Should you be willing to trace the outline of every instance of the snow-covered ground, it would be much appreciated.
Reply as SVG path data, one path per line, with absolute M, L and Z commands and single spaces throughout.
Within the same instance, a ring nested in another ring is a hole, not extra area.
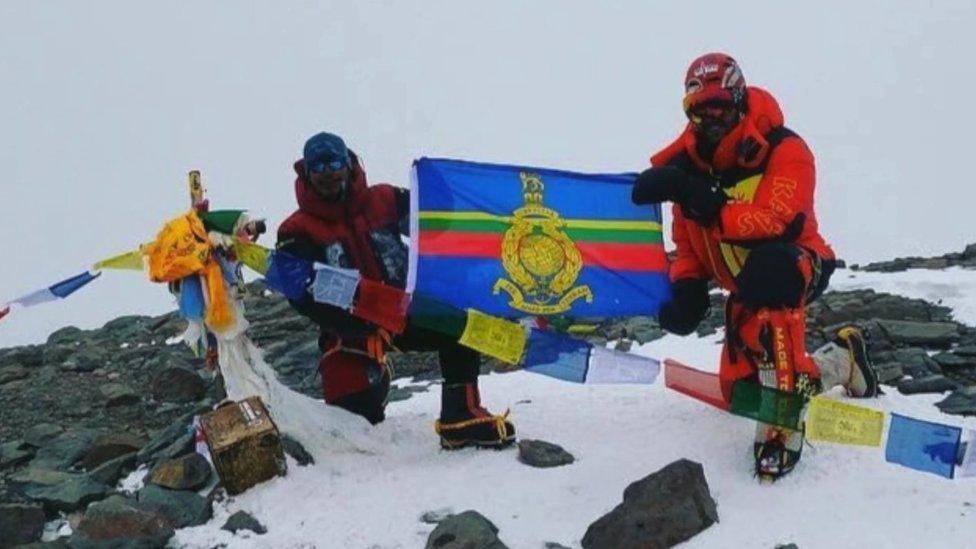
M 727 414 L 664 388 L 662 378 L 653 386 L 587 386 L 567 383 L 524 372 L 482 377 L 483 395 L 491 410 L 510 408 L 521 437 L 558 442 L 578 458 L 574 464 L 554 469 L 534 469 L 518 462 L 516 450 L 440 452 L 432 428 L 440 403 L 437 389 L 389 406 L 388 420 L 370 432 L 380 450 L 372 455 L 336 453 L 309 467 L 291 466 L 287 477 L 275 479 L 216 505 L 214 519 L 206 525 L 178 531 L 174 545 L 205 549 L 224 542 L 231 547 L 421 548 L 434 527 L 418 520 L 424 511 L 477 509 L 499 526 L 501 539 L 512 548 L 542 548 L 548 540 L 577 548 L 588 525 L 619 503 L 625 486 L 682 457 L 702 463 L 722 520 L 685 544 L 689 547 L 767 547 L 791 541 L 803 547 L 973 547 L 976 539 L 976 479 L 949 480 L 884 462 L 883 449 L 821 444 L 806 447 L 803 460 L 791 476 L 773 485 L 760 485 L 751 477 L 753 422 Z M 957 271 L 883 274 L 839 272 L 834 289 L 865 287 L 929 299 L 942 298 L 964 322 L 976 321 L 976 271 Z M 674 358 L 704 369 L 717 370 L 719 337 L 687 338 L 668 336 L 635 350 L 649 356 Z M 976 419 L 942 415 L 933 405 L 941 395 L 907 396 L 892 391 L 867 405 L 883 410 L 976 429 Z M 269 528 L 264 536 L 228 533 L 219 529 L 228 516 L 243 508 Z

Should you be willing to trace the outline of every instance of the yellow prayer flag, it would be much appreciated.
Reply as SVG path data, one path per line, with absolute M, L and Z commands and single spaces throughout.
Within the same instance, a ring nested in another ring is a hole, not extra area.
M 847 444 L 877 447 L 881 445 L 884 417 L 883 412 L 834 400 L 821 396 L 811 399 L 806 419 L 806 435 L 808 439 Z
M 464 345 L 485 354 L 516 365 L 520 360 L 525 347 L 527 338 L 524 328 L 519 324 L 479 312 L 469 308 L 467 312 L 467 322 L 459 342 Z
M 239 261 L 255 271 L 263 275 L 267 273 L 270 254 L 272 251 L 255 243 L 244 240 L 236 240 L 234 247 Z
M 112 257 L 98 262 L 93 267 L 94 270 L 112 269 L 129 270 L 136 270 L 141 271 L 145 268 L 142 251 L 139 249 Z

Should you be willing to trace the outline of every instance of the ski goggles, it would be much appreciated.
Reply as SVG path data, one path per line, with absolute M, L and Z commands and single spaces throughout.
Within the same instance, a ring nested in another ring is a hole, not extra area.
M 336 172 L 349 167 L 348 162 L 344 159 L 337 159 L 331 160 L 321 159 L 305 163 L 307 168 L 312 173 L 317 173 Z

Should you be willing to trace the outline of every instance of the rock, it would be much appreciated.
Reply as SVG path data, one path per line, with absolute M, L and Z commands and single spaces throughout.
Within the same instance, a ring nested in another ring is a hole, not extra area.
M 145 439 L 128 433 L 121 432 L 104 434 L 95 437 L 89 450 L 82 461 L 82 466 L 87 470 L 93 469 L 104 463 L 124 455 L 136 452 L 142 448 L 146 443 Z
M 181 418 L 165 429 L 155 434 L 150 440 L 137 454 L 137 461 L 140 465 L 154 460 L 158 454 L 170 447 L 182 437 L 186 437 L 189 432 L 189 424 L 185 422 L 185 418 Z
M 138 492 L 138 499 L 144 508 L 155 510 L 165 516 L 174 528 L 181 528 L 200 525 L 208 521 L 212 516 L 212 502 L 192 492 L 169 490 L 153 484 L 148 484 Z
M 498 538 L 498 528 L 486 518 L 474 510 L 469 510 L 462 513 L 448 517 L 438 524 L 428 538 L 425 549 L 508 549 Z
M 32 465 L 12 475 L 8 478 L 10 485 L 22 493 L 32 488 L 51 486 L 68 481 L 75 476 L 69 473 L 36 467 Z
M 221 529 L 235 533 L 241 530 L 249 530 L 260 535 L 267 533 L 267 529 L 248 513 L 244 511 L 238 511 L 229 517 Z
M 789 543 L 787 544 L 778 544 L 774 546 L 774 549 L 799 549 L 797 545 L 794 543 Z
M 173 490 L 197 490 L 206 485 L 211 476 L 211 467 L 206 458 L 199 454 L 194 452 L 179 458 L 160 462 L 154 467 L 149 476 L 149 482 Z
M 163 449 L 153 456 L 156 459 L 174 459 L 190 453 L 194 451 L 194 435 L 191 433 L 186 433 L 178 438 L 169 446 Z
M 45 515 L 41 506 L 26 504 L 0 504 L 0 547 L 10 547 L 39 541 L 43 532 L 45 521 Z
M 32 467 L 38 467 L 50 469 L 68 469 L 81 460 L 90 451 L 93 440 L 97 433 L 86 429 L 75 429 L 63 433 L 49 440 L 38 450 L 32 463 Z
M 10 382 L 26 378 L 29 374 L 29 372 L 25 367 L 18 365 L 14 365 L 0 368 L 0 386 Z
M 32 447 L 18 440 L 14 440 L 6 443 L 0 444 L 0 470 L 21 465 L 32 459 L 35 453 Z
M 523 439 L 518 442 L 519 454 L 519 460 L 524 463 L 534 467 L 545 468 L 561 466 L 573 463 L 575 460 L 574 456 L 564 450 L 561 446 L 540 440 Z
M 140 402 L 141 398 L 137 392 L 125 384 L 112 382 L 101 385 L 99 389 L 106 400 L 105 407 L 126 406 L 136 404 Z
M 62 427 L 49 423 L 39 423 L 28 429 L 24 436 L 24 442 L 35 447 L 40 447 L 63 432 Z
M 930 357 L 942 367 L 951 369 L 971 366 L 976 364 L 976 359 L 966 357 L 949 352 L 943 352 Z
M 78 342 L 84 335 L 84 331 L 74 326 L 68 326 L 57 330 L 50 334 L 46 342 L 49 345 L 68 344 Z
M 908 379 L 898 382 L 897 387 L 898 391 L 907 395 L 922 393 L 940 393 L 956 389 L 957 383 L 941 375 L 931 375 L 918 379 Z
M 166 402 L 194 402 L 202 399 L 206 391 L 206 387 L 203 381 L 195 371 L 181 367 L 169 367 L 159 372 L 152 380 L 151 389 L 153 397 L 158 400 Z
M 61 370 L 86 373 L 96 371 L 109 361 L 109 355 L 107 349 L 89 346 L 79 349 L 74 349 L 65 357 L 64 361 L 61 365 Z
M 944 413 L 968 416 L 972 415 L 976 415 L 976 385 L 966 387 L 956 390 L 943 400 L 935 405 Z
M 83 508 L 90 503 L 106 497 L 109 487 L 92 479 L 87 475 L 70 475 L 68 479 L 63 482 L 47 486 L 38 486 L 27 488 L 24 492 L 26 496 L 43 504 L 46 511 L 51 514 L 58 512 L 72 512 Z
M 88 472 L 89 476 L 94 480 L 113 487 L 121 477 L 123 470 L 130 470 L 134 468 L 136 460 L 137 452 L 133 452 L 109 460 Z
M 920 322 L 914 321 L 880 320 L 879 325 L 889 340 L 895 343 L 933 347 L 946 348 L 960 339 L 959 328 L 957 324 L 946 322 Z
M 301 466 L 306 466 L 315 463 L 314 457 L 306 451 L 304 447 L 296 440 L 287 434 L 281 434 L 281 440 L 284 452 L 293 458 Z
M 141 506 L 136 501 L 119 496 L 113 496 L 105 500 L 91 505 L 73 533 L 70 543 L 71 549 L 120 548 L 164 548 L 175 531 L 163 515 Z
M 582 540 L 582 548 L 605 548 L 628 549 L 670 547 L 689 539 L 718 521 L 716 503 L 711 497 L 701 464 L 682 459 L 630 485 L 625 489 L 622 503 L 592 524 L 587 530 Z
M 890 384 L 895 381 L 899 380 L 904 377 L 905 374 L 902 366 L 895 364 L 883 364 L 881 365 L 876 365 L 876 372 L 880 383 Z
M 976 345 L 962 345 L 953 349 L 953 353 L 957 355 L 969 358 L 976 358 Z
M 558 543 L 554 542 L 545 542 L 544 545 L 544 549 L 570 549 L 570 548 Z

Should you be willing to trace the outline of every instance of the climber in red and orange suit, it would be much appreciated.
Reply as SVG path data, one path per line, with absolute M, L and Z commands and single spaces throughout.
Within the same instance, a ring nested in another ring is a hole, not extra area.
M 766 386 L 811 396 L 825 388 L 843 384 L 852 396 L 871 397 L 878 393 L 877 383 L 861 333 L 852 326 L 839 331 L 835 339 L 812 355 L 806 354 L 804 307 L 823 293 L 835 268 L 835 254 L 819 232 L 814 207 L 815 171 L 813 155 L 803 139 L 784 125 L 784 116 L 775 98 L 762 88 L 747 86 L 739 65 L 727 54 L 711 53 L 694 60 L 686 73 L 683 107 L 689 122 L 679 138 L 650 158 L 652 167 L 639 175 L 632 193 L 635 204 L 672 202 L 673 236 L 677 255 L 669 270 L 674 299 L 659 312 L 661 327 L 680 336 L 692 333 L 709 309 L 708 284 L 711 280 L 730 293 L 726 305 L 726 338 L 721 360 L 720 377 L 726 399 L 730 399 L 732 383 L 741 379 L 753 379 Z M 793 470 L 802 449 L 802 433 L 760 423 L 754 445 L 757 476 L 774 479 Z

